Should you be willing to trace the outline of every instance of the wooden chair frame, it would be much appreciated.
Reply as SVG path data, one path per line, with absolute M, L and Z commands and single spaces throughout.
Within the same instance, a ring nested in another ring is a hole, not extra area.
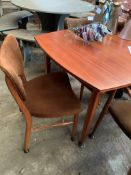
M 27 89 L 25 88 L 28 83 L 25 76 L 24 71 L 23 62 L 21 52 L 17 42 L 14 36 L 10 35 L 12 36 L 9 36 L 9 40 L 4 43 L 6 43 L 5 45 L 1 47 L 1 53 L 0 66 L 1 70 L 5 73 L 5 79 L 7 86 L 13 97 L 18 105 L 20 111 L 22 112 L 26 122 L 25 138 L 24 145 L 24 151 L 26 154 L 29 150 L 29 143 L 32 131 L 33 132 L 35 132 L 44 129 L 60 126 L 64 126 L 68 125 L 73 124 L 73 127 L 71 136 L 71 140 L 73 141 L 75 137 L 77 129 L 78 121 L 78 114 L 80 111 L 80 104 L 75 95 L 69 97 L 69 102 L 73 96 L 74 98 L 75 103 L 73 105 L 77 104 L 76 105 L 73 109 L 69 107 L 69 111 L 68 112 L 68 107 L 63 109 L 62 107 L 62 111 L 58 112 L 55 114 L 54 110 L 51 114 L 43 114 L 44 112 L 40 114 L 36 112 L 36 114 L 30 109 L 26 103 L 27 100 L 28 102 L 26 91 Z M 73 121 L 64 121 L 62 118 L 62 121 L 54 123 L 49 125 L 45 125 L 37 126 L 33 127 L 32 115 L 36 116 L 37 117 L 46 118 L 59 117 L 59 118 L 66 114 L 70 114 L 74 116 Z M 63 73 L 61 74 L 60 72 L 55 75 L 61 75 L 65 77 L 69 77 L 65 75 L 67 73 Z M 69 96 L 72 92 L 70 84 L 68 88 Z M 15 48 L 16 49 L 11 52 L 12 48 L 10 48 L 10 47 L 11 42 Z M 66 91 L 66 84 L 68 87 L 68 82 L 67 84 L 65 82 L 64 86 Z M 13 58 L 12 59 L 12 54 L 14 58 L 11 65 L 10 62 Z M 69 82 L 68 78 L 64 80 Z M 50 78 L 49 76 L 48 79 Z M 63 111 L 66 110 L 65 112 Z
M 71 139 L 73 142 L 76 135 L 78 123 L 78 114 L 75 114 L 74 116 L 74 120 L 72 121 L 68 121 L 64 122 L 62 119 L 62 122 L 56 123 L 49 125 L 43 125 L 38 127 L 38 126 L 33 128 L 32 125 L 32 118 L 30 113 L 28 109 L 25 105 L 23 101 L 20 97 L 16 90 L 16 89 L 12 82 L 8 76 L 5 77 L 6 83 L 11 93 L 18 105 L 20 109 L 20 110 L 24 115 L 26 123 L 25 139 L 24 144 L 24 151 L 25 153 L 29 152 L 29 143 L 30 137 L 32 132 L 40 131 L 40 130 L 54 127 L 70 125 L 71 124 L 73 124 L 73 128 L 71 136 Z

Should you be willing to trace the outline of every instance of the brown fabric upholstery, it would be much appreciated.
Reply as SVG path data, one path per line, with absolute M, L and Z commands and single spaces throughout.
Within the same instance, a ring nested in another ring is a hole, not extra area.
M 76 97 L 71 88 L 67 74 L 63 72 L 57 72 L 59 73 L 54 73 L 47 75 L 38 77 L 34 79 L 29 81 L 26 86 L 26 88 L 27 98 L 26 103 L 32 115 L 34 115 L 40 117 L 59 117 L 65 115 L 73 114 L 77 113 L 76 114 L 80 112 L 80 105 L 79 101 Z
M 131 101 L 129 100 L 117 100 L 113 102 L 112 103 L 109 109 L 109 110 L 111 113 L 113 117 L 118 124 L 128 137 L 131 139 Z
M 87 20 L 89 19 L 83 18 L 65 18 L 64 23 L 64 27 L 65 29 L 69 29 L 74 27 L 78 27 L 89 24 L 91 22 Z
M 24 100 L 26 96 L 26 95 L 23 84 L 22 79 L 24 79 L 23 59 L 22 56 L 20 49 L 16 40 L 14 36 L 13 35 L 9 35 L 4 41 L 1 47 L 0 58 L 0 67 L 7 75 L 8 76 L 12 79 L 18 91 L 23 98 Z

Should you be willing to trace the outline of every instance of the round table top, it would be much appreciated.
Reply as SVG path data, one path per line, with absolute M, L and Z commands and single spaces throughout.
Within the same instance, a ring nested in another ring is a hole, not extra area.
M 11 0 L 12 3 L 17 6 L 22 8 L 34 11 L 41 12 L 57 14 L 62 14 L 79 13 L 83 12 L 82 13 L 86 12 L 93 11 L 95 6 L 93 4 L 80 0 Z

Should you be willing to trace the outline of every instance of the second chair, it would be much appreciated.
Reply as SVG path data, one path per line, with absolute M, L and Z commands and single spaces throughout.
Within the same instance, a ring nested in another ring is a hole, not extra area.
M 65 72 L 59 72 L 53 73 L 46 75 L 42 75 L 31 80 L 27 82 L 24 72 L 23 64 L 23 60 L 21 52 L 15 37 L 12 35 L 8 35 L 5 39 L 1 47 L 0 58 L 0 67 L 5 74 L 5 79 L 8 87 L 18 106 L 20 110 L 24 115 L 26 123 L 25 139 L 24 144 L 24 152 L 29 152 L 29 144 L 31 132 L 55 126 L 64 126 L 69 124 L 73 124 L 73 128 L 71 137 L 73 141 L 76 134 L 78 121 L 78 115 L 80 111 L 80 103 L 73 91 L 70 84 L 68 76 Z M 69 121 L 56 123 L 48 126 L 43 126 L 32 128 L 32 116 L 43 118 L 52 118 L 57 117 L 68 116 L 69 115 L 74 115 L 73 121 Z

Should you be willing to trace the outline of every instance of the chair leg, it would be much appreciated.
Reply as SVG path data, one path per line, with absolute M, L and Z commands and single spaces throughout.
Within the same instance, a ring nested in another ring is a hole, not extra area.
M 25 136 L 24 147 L 24 151 L 25 153 L 29 152 L 29 143 L 32 127 L 32 120 L 30 112 L 28 110 L 18 94 L 15 89 L 11 81 L 11 80 L 6 77 L 5 78 L 8 88 L 10 89 L 12 95 L 16 101 L 18 105 L 20 110 L 21 110 L 24 115 L 24 116 L 26 123 L 26 129 Z
M 95 131 L 96 131 L 104 117 L 108 110 L 112 100 L 114 98 L 116 91 L 112 91 L 107 100 L 105 105 L 104 106 L 104 107 L 101 112 L 99 117 L 92 131 L 89 135 L 90 138 L 94 138 Z
M 77 114 L 75 115 L 74 116 L 73 129 L 72 128 L 71 140 L 74 141 L 77 131 L 78 121 L 78 114 Z
M 26 122 L 26 128 L 25 135 L 24 148 L 24 152 L 27 153 L 29 152 L 29 145 L 31 133 L 32 127 L 32 122 L 28 122 L 27 124 Z
M 84 89 L 84 85 L 82 84 L 81 83 L 80 95 L 80 102 L 82 99 Z
M 94 138 L 94 135 L 96 131 L 99 126 L 105 115 L 104 111 L 103 113 L 101 113 L 92 131 L 89 135 L 90 138 Z
M 51 72 L 51 62 L 50 58 L 46 53 L 45 58 L 45 74 L 47 74 Z
M 129 97 L 131 98 L 131 91 L 130 87 L 129 87 L 125 88 L 125 89 Z

